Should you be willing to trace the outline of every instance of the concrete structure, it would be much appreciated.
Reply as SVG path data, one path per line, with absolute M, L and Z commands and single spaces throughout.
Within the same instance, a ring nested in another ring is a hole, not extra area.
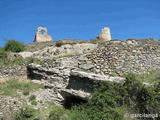
M 39 27 L 38 26 L 35 37 L 34 42 L 45 42 L 53 40 L 52 39 L 52 37 L 47 34 L 47 28 Z M 42 34 L 42 32 L 43 32 L 43 33 Z

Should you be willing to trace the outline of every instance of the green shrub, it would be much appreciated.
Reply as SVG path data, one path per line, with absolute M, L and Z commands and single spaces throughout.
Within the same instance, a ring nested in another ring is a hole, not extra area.
M 123 83 L 121 83 L 103 82 L 99 84 L 99 87 L 95 88 L 94 92 L 92 95 L 92 97 L 87 103 L 79 105 L 73 106 L 70 110 L 55 106 L 50 108 L 50 113 L 47 120 L 124 120 L 124 115 L 125 113 L 136 114 L 140 113 L 143 114 L 143 113 L 150 114 L 160 114 L 160 82 L 157 83 L 153 86 L 145 86 L 140 82 L 141 80 L 139 76 L 135 74 L 131 73 L 129 73 L 125 75 L 126 79 Z M 35 116 L 36 116 L 35 112 L 29 111 L 24 111 L 24 110 L 19 115 L 22 119 L 15 119 L 18 120 L 23 120 L 22 118 L 33 119 L 34 120 Z M 31 95 L 29 99 L 30 99 L 32 105 L 36 105 L 37 104 L 35 95 Z M 23 84 L 22 86 L 18 85 L 13 80 L 13 86 L 11 87 L 18 88 L 22 88 Z M 137 119 L 148 120 L 148 118 L 139 118 Z M 0 86 L 0 90 L 1 92 L 1 87 L 4 87 L 4 85 Z M 155 119 L 158 120 L 160 119 L 159 117 Z M 126 120 L 130 120 L 130 118 L 126 119 Z
M 137 76 L 142 82 L 148 83 L 155 84 L 155 83 L 160 81 L 160 70 L 153 70 L 147 73 L 141 74 Z
M 148 87 L 143 85 L 140 81 L 141 81 L 138 76 L 138 75 L 131 73 L 129 73 L 125 75 L 126 79 L 127 80 L 123 83 L 116 83 L 104 82 L 100 84 L 98 88 L 96 88 L 93 94 L 91 99 L 89 100 L 87 104 L 85 104 L 77 106 L 73 106 L 72 109 L 75 113 L 76 110 L 79 115 L 83 112 L 87 115 L 87 120 L 100 120 L 98 119 L 107 120 L 123 120 L 124 118 L 124 114 L 130 112 L 128 113 L 135 114 L 139 113 L 142 114 L 144 113 L 149 114 L 153 114 L 160 113 L 160 83 L 159 83 L 154 86 L 152 86 Z M 149 118 L 142 118 L 143 120 L 147 120 Z M 158 120 L 159 118 L 160 117 L 156 118 Z
M 24 62 L 22 58 L 17 58 L 12 60 L 8 60 L 7 58 L 3 59 L 0 59 L 0 66 L 11 66 L 20 65 L 24 64 Z
M 63 120 L 62 117 L 65 112 L 65 109 L 61 108 L 56 108 L 52 110 L 49 115 L 49 120 Z
M 6 44 L 5 43 L 5 48 L 4 46 L 5 51 L 17 52 L 21 52 L 25 50 L 26 50 L 25 45 L 22 43 L 15 40 L 8 40 Z
M 36 58 L 30 57 L 28 57 L 27 60 L 27 64 L 34 63 L 41 65 L 43 65 L 43 61 Z
M 65 44 L 61 41 L 57 41 L 55 45 L 56 47 L 60 47 Z
M 91 39 L 90 42 L 91 43 L 95 44 L 98 43 L 98 39 Z
M 28 90 L 24 90 L 23 93 L 23 95 L 28 96 L 29 95 L 29 91 Z
M 0 47 L 0 51 L 4 50 L 4 48 L 2 47 Z
M 126 96 L 125 94 L 126 99 L 126 103 L 129 105 L 132 105 L 130 104 L 134 105 L 132 104 L 134 100 L 135 102 L 137 98 L 137 95 L 142 88 L 143 85 L 142 84 L 138 78 L 136 74 L 132 73 L 127 73 L 129 74 L 124 75 L 126 79 L 126 80 L 123 86 L 127 92 Z
M 8 66 L 21 65 L 24 63 L 24 59 L 22 58 L 16 58 L 11 60 L 7 58 L 7 54 L 9 54 L 3 49 L 1 49 L 0 52 L 0 66 Z
M 15 120 L 25 120 L 30 119 L 34 117 L 36 111 L 35 110 L 35 109 L 28 107 L 24 108 L 22 108 L 19 113 L 18 112 L 15 116 Z
M 0 51 L 0 60 L 5 60 L 7 58 L 7 54 L 3 49 L 1 50 Z
M 123 84 L 119 84 L 107 82 L 106 83 L 102 83 L 99 88 L 96 89 L 92 97 L 84 107 L 87 114 L 90 120 L 95 119 L 108 119 L 112 120 L 116 119 L 121 120 L 123 119 L 123 117 L 125 106 L 123 106 L 125 102 L 125 97 L 123 97 L 127 94 L 126 91 L 122 85 Z M 84 110 L 83 108 L 82 110 Z
M 37 103 L 34 99 L 31 103 L 33 105 L 37 105 Z
M 36 99 L 36 96 L 35 95 L 31 95 L 29 98 L 30 101 L 32 101 Z

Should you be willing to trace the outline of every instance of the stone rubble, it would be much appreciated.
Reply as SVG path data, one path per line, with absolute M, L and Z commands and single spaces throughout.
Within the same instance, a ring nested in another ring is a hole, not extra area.
M 78 55 L 87 53 L 93 50 L 97 47 L 97 44 L 86 43 L 82 43 L 80 44 L 76 44 L 70 45 L 72 44 L 66 44 L 60 47 L 47 47 L 42 50 L 37 51 L 33 53 L 33 56 L 40 59 L 45 59 L 50 58 L 70 56 Z
M 26 80 L 27 78 L 27 73 L 26 66 L 22 66 L 24 65 L 20 66 L 9 66 L 11 67 L 0 66 L 0 80 L 17 79 L 21 79 Z
M 8 118 L 8 120 L 11 118 L 12 118 L 12 117 L 13 111 L 14 113 L 19 111 L 20 108 L 22 108 L 22 103 L 17 99 L 5 96 L 0 96 L 0 119 L 7 118 Z

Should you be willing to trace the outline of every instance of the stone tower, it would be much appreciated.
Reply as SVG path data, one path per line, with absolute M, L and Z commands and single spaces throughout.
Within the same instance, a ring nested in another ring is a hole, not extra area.
M 52 39 L 52 37 L 47 34 L 47 28 L 39 27 L 38 26 L 35 37 L 34 42 L 45 42 L 53 40 Z M 44 33 L 41 33 L 42 32 Z
M 98 39 L 101 41 L 110 41 L 111 40 L 111 36 L 110 29 L 108 27 L 104 27 L 101 31 L 97 38 Z

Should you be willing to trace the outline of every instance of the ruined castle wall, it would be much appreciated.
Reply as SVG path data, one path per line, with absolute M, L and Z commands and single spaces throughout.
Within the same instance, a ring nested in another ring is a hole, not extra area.
M 111 36 L 110 29 L 108 27 L 104 27 L 101 31 L 97 38 L 98 39 L 101 41 L 110 41 L 111 40 Z
M 99 47 L 88 54 L 86 55 L 87 59 L 84 63 L 84 60 L 82 64 L 80 61 L 79 65 L 86 64 L 92 65 L 93 67 L 88 71 L 91 71 L 95 73 L 108 74 L 114 74 L 112 73 L 122 74 L 128 72 L 141 73 L 153 70 L 160 69 L 160 41 L 151 39 L 143 39 L 139 40 L 129 40 L 125 41 L 115 40 L 103 43 L 104 44 L 99 45 Z
M 47 28 L 39 27 L 38 26 L 35 37 L 34 42 L 43 42 L 52 41 L 52 37 L 47 34 Z M 43 34 L 41 33 L 43 30 L 44 33 Z

